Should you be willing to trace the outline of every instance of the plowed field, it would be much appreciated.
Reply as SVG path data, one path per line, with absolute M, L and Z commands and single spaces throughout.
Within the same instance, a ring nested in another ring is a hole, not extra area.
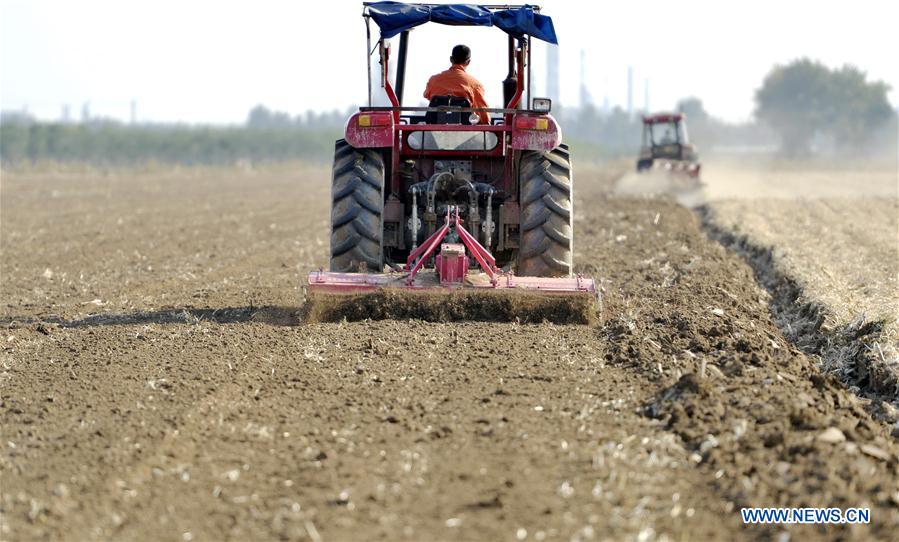
M 672 540 L 770 538 L 785 528 L 742 525 L 739 509 L 746 506 L 871 507 L 870 525 L 789 528 L 794 537 L 894 539 L 899 527 L 899 445 L 834 378 L 821 376 L 814 362 L 787 342 L 769 316 L 767 297 L 742 259 L 706 238 L 695 215 L 672 201 L 610 195 L 613 174 L 576 171 L 576 262 L 604 284 L 602 319 L 594 325 L 395 321 L 304 324 L 298 320 L 301 276 L 328 262 L 328 171 L 297 167 L 259 171 L 199 170 L 157 172 L 4 174 L 2 182 L 2 282 L 0 384 L 2 531 L 3 540 L 230 540 L 463 539 L 503 540 L 608 539 Z

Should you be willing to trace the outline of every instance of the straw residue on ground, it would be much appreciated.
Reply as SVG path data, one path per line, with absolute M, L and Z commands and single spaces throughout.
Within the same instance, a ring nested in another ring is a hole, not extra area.
M 899 247 L 899 205 L 896 170 L 888 165 L 843 167 L 781 165 L 765 167 L 748 164 L 711 165 L 705 174 L 709 219 L 713 226 L 732 235 L 747 246 L 770 251 L 773 271 L 795 282 L 801 291 L 797 302 L 818 307 L 823 318 L 820 329 L 823 334 L 839 334 L 848 330 L 856 332 L 869 323 L 881 328 L 879 333 L 867 335 L 864 342 L 865 356 L 879 367 L 880 378 L 894 379 L 889 386 L 871 383 L 896 398 L 899 391 L 893 386 L 899 373 Z M 861 369 L 844 364 L 848 349 L 837 349 L 825 361 L 825 366 L 852 381 L 859 375 L 850 374 Z

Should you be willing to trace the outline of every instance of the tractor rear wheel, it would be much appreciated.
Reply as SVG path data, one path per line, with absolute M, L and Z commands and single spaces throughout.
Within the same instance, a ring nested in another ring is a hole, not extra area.
M 572 275 L 573 235 L 572 188 L 572 171 L 568 146 L 563 144 L 550 151 L 529 151 L 522 155 L 519 168 L 521 213 L 520 218 L 520 245 L 518 263 L 518 274 L 524 276 L 558 277 Z
M 385 173 L 384 159 L 380 153 L 371 149 L 356 149 L 342 139 L 336 142 L 332 174 L 331 232 L 330 243 L 331 252 L 330 270 L 336 272 L 383 272 L 383 249 L 382 242 L 383 220 L 383 189 Z

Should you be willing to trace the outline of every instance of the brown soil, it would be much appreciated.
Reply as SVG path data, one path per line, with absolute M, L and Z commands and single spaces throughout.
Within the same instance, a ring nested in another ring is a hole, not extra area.
M 743 526 L 738 515 L 742 506 L 869 506 L 871 525 L 790 528 L 804 538 L 892 538 L 899 527 L 899 446 L 834 379 L 822 377 L 812 361 L 789 344 L 770 320 L 766 298 L 744 261 L 705 238 L 693 213 L 667 200 L 609 197 L 609 175 L 577 171 L 576 262 L 604 284 L 602 322 L 578 325 L 396 320 L 300 324 L 300 277 L 327 259 L 327 172 L 309 170 L 219 171 L 76 175 L 4 175 L 2 190 L 2 349 L 0 381 L 2 539 L 260 540 L 265 539 L 709 539 L 770 538 L 785 528 Z

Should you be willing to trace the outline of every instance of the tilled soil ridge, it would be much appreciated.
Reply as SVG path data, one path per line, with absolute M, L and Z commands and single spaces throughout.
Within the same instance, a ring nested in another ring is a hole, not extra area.
M 897 442 L 888 435 L 889 429 L 871 419 L 854 396 L 835 379 L 821 374 L 814 362 L 789 343 L 774 325 L 768 311 L 769 295 L 752 281 L 752 270 L 731 253 L 702 239 L 698 220 L 685 210 L 649 199 L 642 202 L 616 200 L 617 204 L 633 207 L 608 212 L 625 223 L 597 233 L 635 248 L 631 251 L 614 251 L 621 257 L 607 260 L 604 271 L 617 295 L 606 295 L 608 320 L 603 328 L 608 348 L 605 358 L 641 366 L 660 388 L 646 405 L 646 413 L 680 436 L 691 452 L 694 461 L 713 472 L 715 486 L 728 496 L 728 507 L 759 506 L 871 506 L 888 519 L 877 535 L 887 538 L 898 519 Z M 676 233 L 660 246 L 656 229 L 665 219 L 677 222 Z M 843 534 L 873 535 L 866 528 Z
M 867 314 L 859 314 L 855 320 L 843 326 L 828 325 L 828 321 L 838 321 L 827 306 L 806 294 L 800 284 L 781 270 L 777 263 L 771 247 L 759 246 L 748 237 L 723 228 L 715 221 L 715 214 L 709 207 L 701 207 L 699 212 L 706 230 L 711 237 L 742 256 L 752 266 L 757 280 L 771 295 L 770 309 L 778 326 L 787 338 L 804 352 L 815 356 L 821 360 L 822 371 L 835 375 L 845 386 L 876 403 L 883 401 L 893 404 L 882 405 L 879 417 L 891 424 L 899 423 L 899 360 L 892 331 L 887 331 L 883 320 L 868 320 Z

